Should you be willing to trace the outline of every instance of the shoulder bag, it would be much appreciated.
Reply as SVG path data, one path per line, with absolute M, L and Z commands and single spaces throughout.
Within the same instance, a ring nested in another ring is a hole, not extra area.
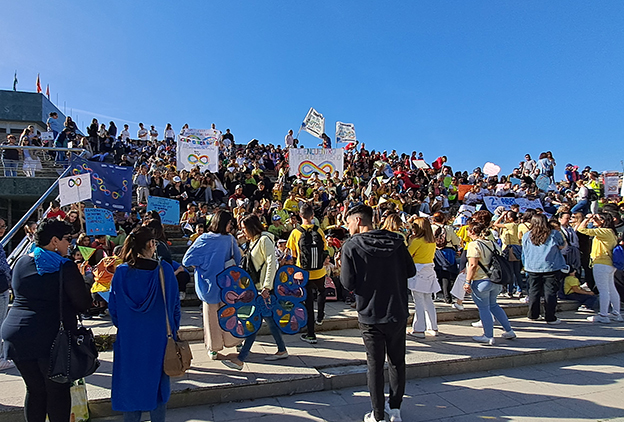
M 96 347 L 93 333 L 91 329 L 84 327 L 81 319 L 75 333 L 72 333 L 65 329 L 63 321 L 63 266 L 61 265 L 59 276 L 59 304 L 60 326 L 50 352 L 50 362 L 48 372 L 48 378 L 52 381 L 63 384 L 69 383 L 78 380 L 94 373 L 100 365 L 98 358 L 98 352 Z
M 192 354 L 188 341 L 175 340 L 173 337 L 168 312 L 166 296 L 164 271 L 163 270 L 162 265 L 159 264 L 159 275 L 163 297 L 166 320 L 167 332 L 167 341 L 163 365 L 163 370 L 167 375 L 175 377 L 183 375 L 191 366 Z
M 228 268 L 236 265 L 235 257 L 234 252 L 234 243 L 236 240 L 234 237 L 231 242 L 230 255 L 230 259 L 225 262 L 224 267 L 224 268 Z M 230 235 L 229 235 L 227 236 L 232 236 Z

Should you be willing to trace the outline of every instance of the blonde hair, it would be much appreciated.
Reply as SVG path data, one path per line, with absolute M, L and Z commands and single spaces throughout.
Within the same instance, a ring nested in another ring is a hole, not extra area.
M 413 220 L 412 226 L 413 236 L 415 238 L 424 238 L 426 243 L 435 243 L 435 238 L 428 218 L 418 217 Z
M 394 213 L 393 214 L 389 214 L 385 219 L 382 227 L 380 228 L 383 230 L 387 230 L 393 232 L 397 232 L 401 230 L 403 226 L 403 222 L 398 214 Z

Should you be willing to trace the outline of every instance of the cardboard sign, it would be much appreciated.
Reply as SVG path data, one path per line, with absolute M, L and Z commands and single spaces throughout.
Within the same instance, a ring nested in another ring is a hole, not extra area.
M 162 224 L 173 225 L 179 224 L 180 216 L 180 204 L 178 200 L 153 196 L 148 197 L 147 211 L 156 210 L 160 215 Z
M 87 235 L 93 236 L 104 235 L 117 236 L 113 214 L 111 211 L 101 208 L 85 208 L 85 213 L 86 231 Z

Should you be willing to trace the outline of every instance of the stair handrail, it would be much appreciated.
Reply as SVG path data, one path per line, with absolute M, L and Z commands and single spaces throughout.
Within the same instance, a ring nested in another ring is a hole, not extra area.
M 9 231 L 2 239 L 0 242 L 2 248 L 6 247 L 12 239 L 22 228 L 34 213 L 45 201 L 52 192 L 58 187 L 59 181 L 62 178 L 68 176 L 71 170 L 71 166 L 68 166 L 63 172 L 55 181 L 41 196 L 35 203 Z M 16 249 L 12 251 L 7 260 L 10 264 L 23 254 L 26 249 L 25 245 L 26 243 L 30 244 L 31 240 L 26 235 Z M 67 151 L 76 152 L 80 151 L 79 157 L 81 157 L 87 152 L 85 149 L 67 148 L 47 148 L 62 151 Z M 41 149 L 46 147 L 16 147 L 13 148 Z M 36 223 L 39 224 L 47 214 L 49 210 L 49 208 Z M 14 254 L 17 251 L 19 255 Z

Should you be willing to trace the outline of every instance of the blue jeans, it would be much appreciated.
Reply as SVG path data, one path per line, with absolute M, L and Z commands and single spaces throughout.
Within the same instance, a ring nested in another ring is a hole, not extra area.
M 580 200 L 571 210 L 571 213 L 580 212 L 582 212 L 584 216 L 585 215 L 589 213 L 590 205 L 588 200 L 586 199 L 582 199 L 584 200 Z
M 276 342 L 278 348 L 278 352 L 282 352 L 286 351 L 286 346 L 283 340 L 281 331 L 272 317 L 263 317 L 264 321 L 266 321 L 272 335 Z M 256 338 L 257 334 L 258 333 L 254 333 L 246 338 L 241 350 L 239 353 L 238 358 L 240 361 L 244 362 L 248 356 L 251 348 Z
M 5 170 L 5 177 L 17 177 L 17 175 L 18 161 L 14 160 L 3 159 L 3 163 Z
M 473 280 L 471 285 L 472 291 L 472 298 L 478 308 L 481 321 L 483 325 L 484 335 L 489 338 L 493 338 L 493 332 L 494 318 L 500 322 L 505 331 L 511 331 L 511 326 L 507 317 L 503 309 L 497 304 L 497 296 L 502 290 L 502 285 L 495 284 L 486 278 L 481 280 Z
M 165 422 L 166 410 L 166 403 L 159 403 L 156 408 L 156 409 L 149 411 L 150 417 L 151 422 Z M 140 422 L 142 413 L 142 411 L 135 411 L 131 412 L 124 412 L 124 422 Z

